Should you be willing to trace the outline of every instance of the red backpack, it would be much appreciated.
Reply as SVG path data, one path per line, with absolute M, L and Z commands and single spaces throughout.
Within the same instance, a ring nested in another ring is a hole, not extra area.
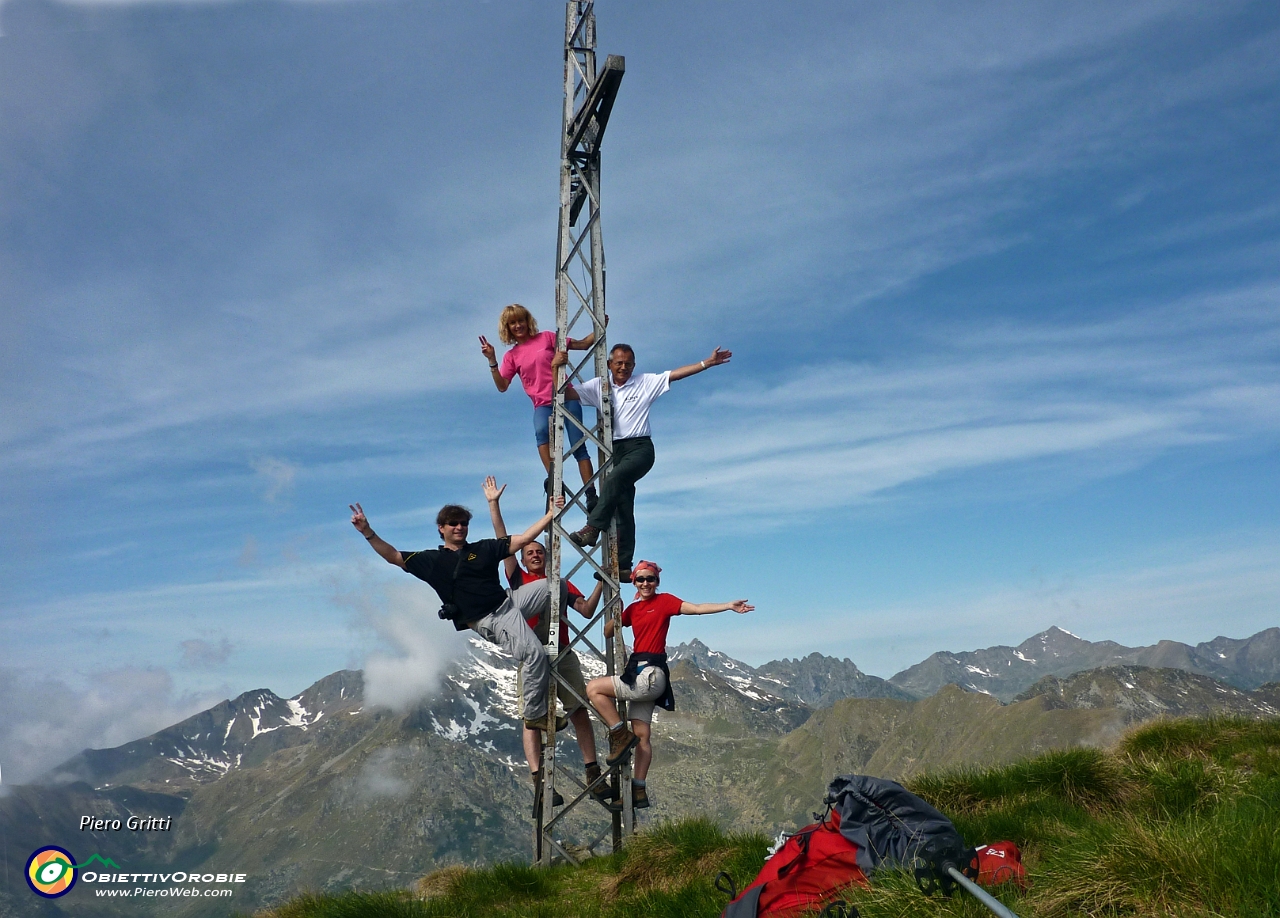
M 782 918 L 800 913 L 835 901 L 840 891 L 852 884 L 869 887 L 867 877 L 857 863 L 858 846 L 844 837 L 839 830 L 839 813 L 833 810 L 821 821 L 808 826 L 790 837 L 766 862 L 753 883 L 731 901 L 722 914 L 722 918 Z M 857 915 L 856 909 L 851 909 L 846 914 Z

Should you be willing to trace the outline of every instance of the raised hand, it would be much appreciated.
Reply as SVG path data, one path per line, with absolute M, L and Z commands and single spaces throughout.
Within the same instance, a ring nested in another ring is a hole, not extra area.
M 505 492 L 506 484 L 498 487 L 494 476 L 490 475 L 485 478 L 482 486 L 486 500 L 490 503 L 494 503 L 500 500 L 501 496 Z
M 730 604 L 731 609 L 739 614 L 743 614 L 754 610 L 754 606 L 748 604 L 746 600 L 738 600 L 731 603 Z
M 711 355 L 707 360 L 707 366 L 713 366 L 729 363 L 732 356 L 732 351 L 722 350 L 719 346 L 713 350 Z
M 485 357 L 488 363 L 492 364 L 496 362 L 495 355 L 495 349 L 492 344 L 488 342 L 485 336 L 481 335 L 479 338 L 482 353 Z
M 352 513 L 351 521 L 354 527 L 363 535 L 367 535 L 371 529 L 364 512 L 360 504 L 348 505 Z

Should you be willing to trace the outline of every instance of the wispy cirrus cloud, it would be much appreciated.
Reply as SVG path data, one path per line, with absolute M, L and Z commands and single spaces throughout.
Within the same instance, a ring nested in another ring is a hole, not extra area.
M 647 514 L 675 520 L 691 505 L 717 505 L 728 515 L 765 519 L 785 508 L 826 509 L 879 499 L 905 486 L 973 471 L 1069 460 L 1045 467 L 1060 484 L 1130 469 L 1170 450 L 1280 435 L 1280 369 L 1273 356 L 1280 341 L 1280 287 L 1267 286 L 1135 312 L 1123 318 L 1073 326 L 1013 324 L 959 330 L 947 341 L 939 334 L 921 342 L 922 355 L 861 363 L 834 362 L 804 369 L 765 385 L 746 382 L 698 399 L 696 381 L 678 383 L 681 392 L 666 399 L 695 398 L 674 419 L 662 417 L 664 403 L 655 410 L 656 425 L 665 426 L 662 460 L 642 486 Z

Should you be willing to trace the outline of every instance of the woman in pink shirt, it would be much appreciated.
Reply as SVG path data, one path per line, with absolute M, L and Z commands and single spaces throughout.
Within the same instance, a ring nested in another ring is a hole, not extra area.
M 488 362 L 495 385 L 500 392 L 505 392 L 514 377 L 519 376 L 526 393 L 531 398 L 534 408 L 534 433 L 540 457 L 548 475 L 551 471 L 550 426 L 553 413 L 554 377 L 552 361 L 556 348 L 556 333 L 551 331 L 539 332 L 536 320 L 526 308 L 517 303 L 504 308 L 499 319 L 499 338 L 505 344 L 512 345 L 499 364 L 495 358 L 495 349 L 484 336 L 480 336 L 481 350 Z M 574 442 L 573 457 L 577 460 L 583 484 L 589 483 L 594 473 L 584 435 L 569 422 L 565 431 L 566 438 Z M 581 424 L 583 419 L 582 409 L 575 393 L 570 388 L 565 409 Z M 582 350 L 590 348 L 594 341 L 594 333 L 582 339 L 567 339 L 567 349 Z M 589 513 L 597 499 L 595 487 L 588 484 L 586 498 Z M 546 487 L 549 493 L 550 477 Z

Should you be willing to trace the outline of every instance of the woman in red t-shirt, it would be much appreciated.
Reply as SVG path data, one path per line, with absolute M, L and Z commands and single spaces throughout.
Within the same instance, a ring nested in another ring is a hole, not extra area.
M 622 675 L 593 679 L 587 686 L 588 700 L 609 728 L 610 748 L 607 764 L 612 766 L 621 761 L 636 747 L 632 793 L 633 807 L 649 807 L 645 778 L 652 760 L 651 721 L 655 705 L 671 711 L 674 707 L 667 664 L 666 641 L 670 620 L 673 616 L 708 614 L 731 610 L 742 614 L 754 609 L 745 599 L 722 603 L 690 604 L 671 594 L 658 592 L 660 568 L 652 561 L 641 561 L 633 567 L 632 582 L 637 588 L 637 599 L 622 612 L 621 622 L 633 630 L 634 646 Z M 627 700 L 630 730 L 623 723 L 613 699 Z M 613 619 L 607 619 L 604 628 L 606 637 L 613 636 Z
M 512 380 L 519 375 L 524 389 L 533 402 L 535 439 L 541 460 L 547 473 L 551 473 L 550 433 L 554 396 L 554 371 L 551 363 L 556 350 L 556 333 L 552 331 L 539 332 L 536 320 L 526 308 L 517 303 L 503 308 L 498 324 L 500 341 L 512 346 L 498 364 L 494 347 L 484 336 L 480 336 L 481 350 L 489 365 L 493 381 L 500 392 L 506 392 Z M 572 455 L 578 463 L 583 484 L 590 483 L 594 473 L 584 435 L 569 422 L 565 430 L 566 439 L 578 441 Z M 582 423 L 582 409 L 575 392 L 570 388 L 566 402 L 566 410 Z M 582 339 L 568 339 L 565 346 L 572 350 L 583 350 L 591 348 L 595 338 L 593 333 Z M 593 485 L 587 488 L 588 512 L 596 504 L 596 493 Z

